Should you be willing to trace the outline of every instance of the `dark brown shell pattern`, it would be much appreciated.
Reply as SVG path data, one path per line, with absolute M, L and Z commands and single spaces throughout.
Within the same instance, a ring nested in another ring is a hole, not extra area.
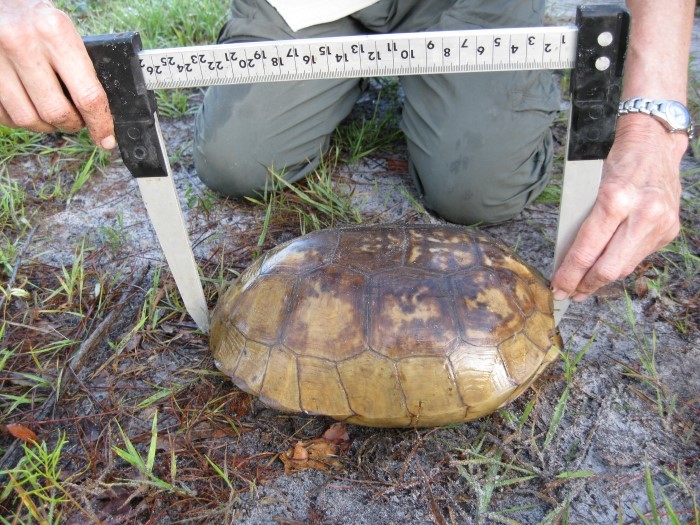
M 562 344 L 552 316 L 552 294 L 544 278 L 500 243 L 475 230 L 453 225 L 387 225 L 329 229 L 315 232 L 276 247 L 246 269 L 221 298 L 212 316 L 211 347 L 217 367 L 232 378 L 237 386 L 278 410 L 323 415 L 358 424 L 383 427 L 436 426 L 467 421 L 489 414 L 521 394 L 557 356 Z

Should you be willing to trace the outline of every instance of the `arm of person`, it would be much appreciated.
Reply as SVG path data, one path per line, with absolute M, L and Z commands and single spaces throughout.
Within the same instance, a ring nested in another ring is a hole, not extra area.
M 52 132 L 58 130 L 74 133 L 86 125 L 94 142 L 107 149 L 115 148 L 116 144 L 107 97 L 97 77 L 81 38 L 69 17 L 63 12 L 57 9 L 50 0 L 1 0 L 0 5 L 0 108 L 0 124 L 10 127 L 25 128 L 39 132 Z M 67 89 L 69 97 L 64 93 L 63 86 Z
M 598 196 L 591 212 L 580 229 L 574 242 L 552 280 L 555 298 L 560 300 L 569 297 L 576 301 L 583 300 L 603 285 L 629 275 L 644 258 L 669 243 L 678 235 L 681 188 L 679 169 L 681 160 L 688 146 L 688 135 L 681 132 L 671 133 L 659 122 L 648 115 L 636 113 L 621 116 L 618 121 L 614 143 L 604 165 Z M 631 26 L 624 78 L 622 98 L 672 99 L 686 104 L 690 42 L 695 4 L 695 0 L 667 0 L 662 2 L 643 0 L 627 0 L 631 16 Z

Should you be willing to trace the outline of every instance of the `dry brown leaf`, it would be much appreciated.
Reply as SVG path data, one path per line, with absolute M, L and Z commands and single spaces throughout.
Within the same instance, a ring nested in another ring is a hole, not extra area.
M 301 442 L 297 442 L 294 446 L 291 459 L 295 461 L 306 461 L 309 457 L 308 453 L 304 447 Z
M 645 298 L 647 295 L 649 290 L 647 278 L 643 275 L 641 275 L 636 278 L 635 283 L 635 290 L 637 297 L 641 298 Z
M 9 433 L 16 438 L 20 439 L 25 442 L 34 444 L 38 444 L 39 440 L 38 436 L 34 432 L 28 428 L 20 424 L 12 423 L 5 426 Z
M 250 395 L 246 394 L 242 394 L 237 396 L 230 402 L 229 407 L 230 411 L 239 416 L 245 416 L 249 415 L 253 399 Z
M 617 282 L 613 282 L 603 286 L 594 292 L 592 295 L 600 299 L 614 299 L 624 297 L 625 291 L 624 287 L 621 283 Z
M 334 423 L 321 437 L 306 441 L 300 441 L 279 456 L 285 467 L 285 473 L 289 474 L 306 469 L 314 469 L 324 471 L 342 469 L 342 463 L 338 456 L 348 450 L 350 444 L 350 440 L 345 423 Z
M 323 434 L 322 438 L 346 450 L 349 447 L 350 441 L 349 435 L 347 431 L 347 425 L 341 421 L 330 426 Z

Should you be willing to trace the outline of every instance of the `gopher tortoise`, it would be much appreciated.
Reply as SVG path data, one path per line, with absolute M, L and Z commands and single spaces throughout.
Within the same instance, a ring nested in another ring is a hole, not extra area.
M 329 416 L 352 423 L 380 427 L 436 426 L 467 421 L 489 414 L 521 394 L 557 356 L 563 344 L 554 324 L 551 292 L 545 279 L 500 243 L 475 230 L 449 225 L 383 225 L 329 229 L 315 232 L 276 247 L 247 268 L 221 298 L 212 316 L 211 347 L 217 367 L 243 390 L 260 398 L 266 405 L 279 410 Z

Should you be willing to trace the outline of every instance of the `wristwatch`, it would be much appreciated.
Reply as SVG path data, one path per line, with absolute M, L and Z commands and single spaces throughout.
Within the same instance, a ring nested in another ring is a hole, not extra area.
M 691 140 L 694 135 L 694 126 L 689 111 L 684 105 L 679 102 L 671 100 L 653 100 L 637 97 L 619 102 L 618 116 L 624 115 L 630 113 L 643 113 L 651 116 L 659 121 L 671 132 L 686 132 Z

